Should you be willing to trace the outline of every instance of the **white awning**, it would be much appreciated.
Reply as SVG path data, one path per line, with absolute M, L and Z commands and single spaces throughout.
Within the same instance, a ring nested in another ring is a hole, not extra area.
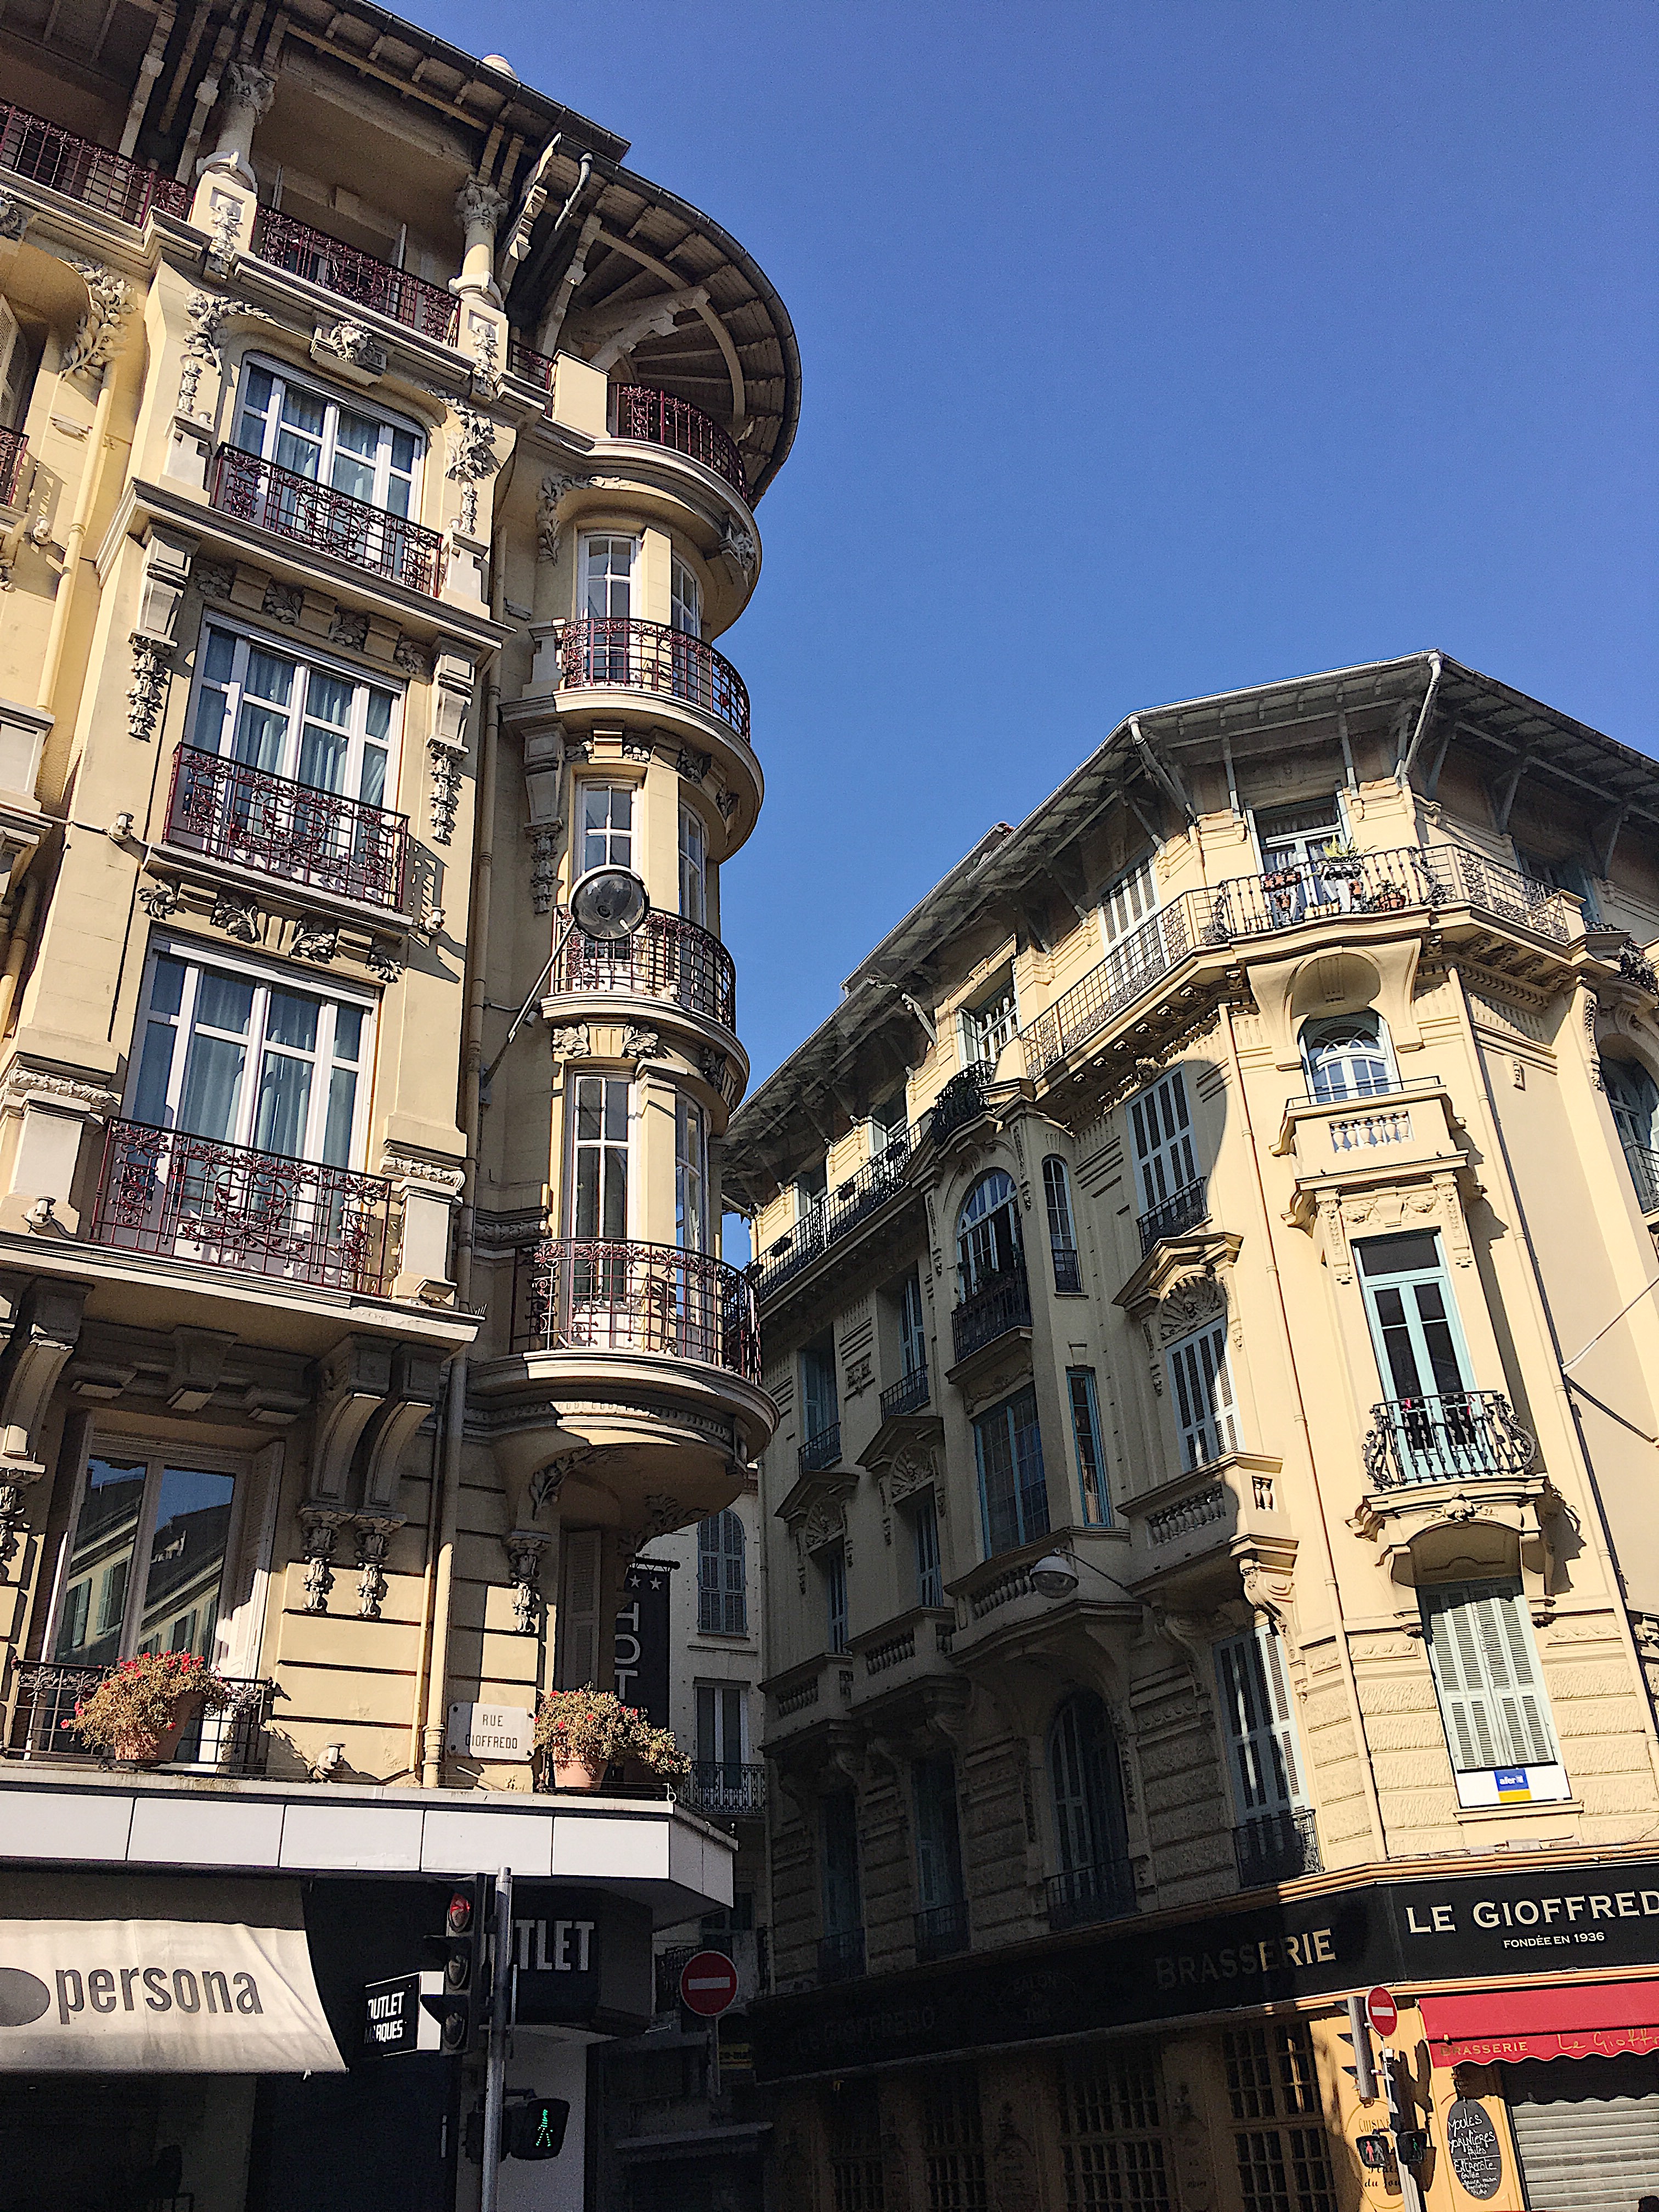
M 246 1885 L 185 1883 L 171 1887 L 188 1917 L 0 1917 L 0 2072 L 295 2074 L 345 2071 L 316 1990 L 297 1891 L 289 1884 L 259 1885 L 255 1921 Z M 96 1881 L 80 1886 L 60 1875 L 53 1884 L 56 1905 L 108 1911 L 113 1900 Z M 16 1914 L 23 1899 L 13 1894 L 0 1903 L 0 1914 Z M 146 1883 L 143 1903 L 153 1911 L 160 1885 Z

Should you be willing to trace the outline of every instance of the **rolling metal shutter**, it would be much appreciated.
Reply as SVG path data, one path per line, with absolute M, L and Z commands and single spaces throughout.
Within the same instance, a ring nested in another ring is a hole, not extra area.
M 1653 2057 L 1630 2056 L 1607 2059 L 1531 2060 L 1504 2067 L 1505 2089 L 1530 2212 L 1633 2212 L 1644 2194 L 1659 2191 L 1659 2065 Z

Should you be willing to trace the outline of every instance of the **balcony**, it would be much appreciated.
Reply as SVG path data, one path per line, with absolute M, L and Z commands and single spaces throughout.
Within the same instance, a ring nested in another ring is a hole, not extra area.
M 453 343 L 458 326 L 459 301 L 446 288 L 434 285 L 269 208 L 260 210 L 253 247 L 258 257 L 292 274 L 441 343 Z
M 110 1122 L 90 1235 L 93 1242 L 107 1247 L 362 1296 L 387 1296 L 392 1271 L 392 1183 L 386 1178 L 119 1119 Z
M 761 1380 L 759 1333 L 753 1292 L 744 1274 L 711 1255 L 663 1245 L 629 1241 L 544 1240 L 519 1249 L 515 1262 L 514 1349 L 517 1352 L 593 1351 L 654 1355 L 722 1369 L 757 1387 Z
M 0 167 L 131 224 L 143 225 L 153 208 L 183 220 L 188 218 L 194 194 L 191 186 L 143 167 L 15 106 L 0 106 Z
M 823 1985 L 848 1981 L 865 1973 L 866 1942 L 863 1928 L 824 1936 L 819 1941 L 817 1980 Z
M 636 934 L 612 944 L 572 933 L 557 956 L 549 983 L 553 995 L 612 992 L 674 1003 L 735 1035 L 735 967 L 729 951 L 712 933 L 690 921 L 653 910 Z M 569 918 L 562 908 L 555 916 L 555 941 L 563 934 Z
M 653 442 L 696 461 L 723 477 L 747 504 L 750 495 L 745 470 L 737 445 L 723 428 L 698 408 L 661 390 L 647 386 L 621 385 L 612 387 L 611 398 L 617 439 Z
M 726 658 L 703 641 L 665 624 L 620 617 L 588 617 L 566 623 L 559 641 L 559 686 L 562 690 L 623 689 L 675 699 L 720 721 L 745 747 L 751 746 L 749 696 L 741 678 Z
M 430 598 L 440 594 L 443 573 L 443 539 L 438 532 L 229 446 L 222 446 L 216 454 L 210 489 L 210 505 L 229 516 Z
M 988 1063 L 974 1062 L 948 1079 L 939 1091 L 927 1117 L 925 1133 L 934 1145 L 940 1145 L 962 1128 L 984 1115 L 989 1109 L 988 1094 L 994 1073 Z
M 27 1663 L 18 1668 L 18 1692 L 8 1756 L 32 1760 L 111 1765 L 109 1755 L 82 1742 L 72 1729 L 77 1702 L 87 1698 L 115 1669 L 105 1667 Z M 256 1777 L 264 1773 L 269 1747 L 266 1729 L 275 1689 L 270 1680 L 224 1677 L 232 1693 L 232 1702 L 222 1710 L 204 1711 L 182 1734 L 172 1763 L 194 1771 L 206 1770 L 225 1777 Z
M 1239 1887 L 1246 1890 L 1323 1872 L 1314 1813 L 1308 1808 L 1283 1808 L 1255 1814 L 1232 1830 Z
M 1031 1311 L 1028 1279 L 1023 1267 L 990 1276 L 976 1291 L 958 1304 L 951 1315 L 954 1357 L 957 1365 L 1017 1329 L 1030 1327 Z
M 970 1945 L 969 1909 L 965 1899 L 919 1910 L 913 1916 L 915 1954 L 918 1964 L 926 1964 L 968 1951 Z
M 821 1472 L 838 1465 L 841 1455 L 840 1422 L 835 1422 L 807 1438 L 799 1449 L 799 1472 L 803 1475 Z
M 879 1403 L 882 1421 L 920 1412 L 929 1404 L 930 1390 L 927 1365 L 923 1364 L 908 1371 L 896 1383 L 882 1392 Z
M 1202 1222 L 1207 1215 L 1206 1182 L 1202 1178 L 1187 1185 L 1139 1218 L 1137 1224 L 1141 1254 L 1144 1259 L 1162 1238 L 1177 1237 Z
M 1627 1140 L 1622 1146 L 1641 1211 L 1645 1215 L 1659 1210 L 1659 1152 Z
M 0 507 L 15 504 L 21 489 L 27 454 L 27 436 L 15 428 L 0 428 Z
M 1127 1858 L 1116 1858 L 1068 1870 L 1047 1879 L 1045 1887 L 1048 1924 L 1052 1932 L 1059 1933 L 1083 1925 L 1119 1918 L 1137 1910 L 1132 1869 Z
M 1370 1426 L 1363 1444 L 1367 1485 L 1373 1489 L 1389 1489 L 1444 1481 L 1525 1476 L 1536 1453 L 1535 1438 L 1517 1422 L 1505 1395 L 1496 1390 L 1473 1390 L 1443 1395 L 1403 1398 L 1373 1406 Z
M 894 1138 L 882 1152 L 819 1200 L 787 1235 L 772 1243 L 764 1257 L 755 1265 L 753 1278 L 757 1297 L 763 1301 L 882 1206 L 903 1186 L 904 1172 L 912 1148 L 908 1131 Z
M 393 911 L 403 906 L 408 843 L 407 817 L 186 745 L 175 757 L 166 835 L 171 843 L 216 859 Z
M 764 1819 L 767 1799 L 767 1769 L 763 1763 L 736 1763 L 698 1760 L 693 1764 L 690 1776 L 678 1793 L 680 1802 L 704 1814 L 731 1819 Z

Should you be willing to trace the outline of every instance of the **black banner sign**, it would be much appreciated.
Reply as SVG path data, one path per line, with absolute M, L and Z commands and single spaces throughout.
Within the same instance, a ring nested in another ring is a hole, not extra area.
M 672 1565 L 636 1559 L 625 1575 L 623 1601 L 616 1618 L 614 1694 L 623 1703 L 643 1711 L 653 1726 L 669 1726 L 669 1594 Z
M 611 2032 L 631 2032 L 613 2026 L 619 2018 L 648 2022 L 653 2009 L 650 1908 L 560 1884 L 519 1879 L 513 1890 L 514 2017 L 524 2025 L 598 2025 Z

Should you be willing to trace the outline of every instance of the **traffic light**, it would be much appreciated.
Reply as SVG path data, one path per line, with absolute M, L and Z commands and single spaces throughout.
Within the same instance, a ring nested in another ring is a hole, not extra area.
M 1429 2150 L 1429 2137 L 1426 2130 L 1414 2128 L 1395 2130 L 1395 2142 L 1396 2154 L 1400 2163 L 1410 2167 L 1417 2166 L 1426 2159 Z
M 1384 2171 L 1389 2164 L 1390 2146 L 1388 2136 L 1380 2130 L 1361 2135 L 1358 2139 L 1357 2146 L 1362 2166 L 1370 2171 Z
M 440 2021 L 441 2051 L 452 2055 L 476 2049 L 483 2040 L 489 2008 L 488 1936 L 492 1887 L 491 1877 L 477 1874 L 467 1887 L 455 1888 L 447 1902 L 442 1934 L 425 1937 L 426 1948 L 441 1971 L 422 1976 L 421 2004 Z
M 563 2144 L 571 2106 L 566 2100 L 550 2098 L 532 2098 L 527 2102 L 508 2106 L 503 2116 L 502 2156 L 523 2160 L 544 2160 L 558 2156 Z

